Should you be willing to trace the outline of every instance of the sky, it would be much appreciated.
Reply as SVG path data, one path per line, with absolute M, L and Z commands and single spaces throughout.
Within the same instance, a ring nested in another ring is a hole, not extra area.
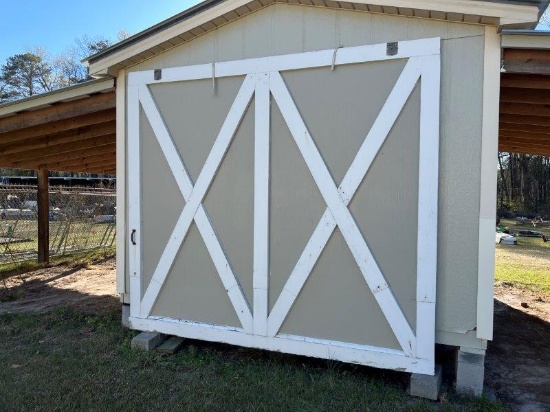
M 538 25 L 537 29 L 540 30 L 550 30 L 550 6 L 546 11 L 544 15 L 541 19 L 541 23 Z
M 52 55 L 56 55 L 75 45 L 75 39 L 87 35 L 92 38 L 99 35 L 114 40 L 118 31 L 123 29 L 130 33 L 135 34 L 200 2 L 200 0 L 39 0 L 0 0 L 0 9 L 2 13 L 0 27 L 0 64 L 4 63 L 7 58 L 16 54 L 23 53 L 28 49 L 37 46 L 43 47 Z

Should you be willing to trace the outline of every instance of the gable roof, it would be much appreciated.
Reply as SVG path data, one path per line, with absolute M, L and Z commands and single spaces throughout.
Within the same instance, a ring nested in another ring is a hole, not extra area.
M 116 75 L 119 70 L 133 65 L 217 28 L 239 18 L 275 3 L 288 3 L 331 8 L 365 11 L 462 22 L 477 24 L 488 24 L 500 26 L 528 27 L 537 22 L 541 12 L 548 4 L 549 0 L 369 0 L 335 1 L 331 0 L 206 0 L 111 47 L 84 60 L 93 76 Z

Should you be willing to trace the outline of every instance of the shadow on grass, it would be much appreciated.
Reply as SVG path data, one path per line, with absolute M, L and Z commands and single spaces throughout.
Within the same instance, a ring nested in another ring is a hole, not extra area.
M 495 300 L 494 335 L 493 341 L 489 342 L 486 363 L 486 372 L 485 379 L 486 385 L 494 391 L 498 397 L 515 408 L 525 408 L 525 410 L 550 410 L 550 323 Z

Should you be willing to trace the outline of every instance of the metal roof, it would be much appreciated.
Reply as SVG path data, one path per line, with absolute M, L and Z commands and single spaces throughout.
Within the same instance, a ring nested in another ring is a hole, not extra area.
M 157 33 L 163 31 L 172 26 L 195 15 L 203 12 L 218 4 L 225 2 L 226 0 L 206 0 L 186 10 L 140 32 L 100 52 L 86 58 L 82 61 L 85 62 L 92 63 L 114 53 L 119 50 L 136 43 Z
M 550 31 L 534 30 L 526 30 L 517 29 L 513 30 L 504 30 L 502 33 L 502 49 L 532 49 L 536 54 L 536 50 L 550 50 Z
M 114 91 L 115 82 L 114 79 L 96 79 L 71 86 L 59 89 L 49 92 L 35 95 L 25 98 L 0 104 L 0 118 L 29 110 L 33 110 L 62 102 L 76 100 L 87 97 L 93 94 L 110 92 Z

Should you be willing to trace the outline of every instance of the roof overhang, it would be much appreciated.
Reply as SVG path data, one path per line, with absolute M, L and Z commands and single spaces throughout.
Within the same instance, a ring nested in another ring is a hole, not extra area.
M 99 76 L 108 74 L 117 76 L 119 70 L 132 66 L 174 47 L 184 43 L 237 19 L 275 3 L 354 10 L 459 22 L 516 27 L 532 27 L 538 20 L 540 13 L 540 5 L 548 4 L 548 0 L 497 1 L 453 0 L 359 0 L 343 1 L 321 0 L 207 0 L 119 43 L 85 60 L 89 66 L 91 75 Z
M 28 169 L 38 170 L 42 168 L 46 170 L 97 173 L 114 173 L 116 162 L 116 140 L 115 79 L 104 79 L 85 83 L 6 104 L 0 106 L 0 167 Z
M 519 30 L 503 31 L 502 42 L 503 70 L 501 78 L 500 126 L 499 151 L 550 156 L 550 32 Z
M 503 70 L 507 73 L 518 73 L 541 74 L 550 75 L 550 31 L 516 30 L 503 31 L 502 38 L 503 60 Z

